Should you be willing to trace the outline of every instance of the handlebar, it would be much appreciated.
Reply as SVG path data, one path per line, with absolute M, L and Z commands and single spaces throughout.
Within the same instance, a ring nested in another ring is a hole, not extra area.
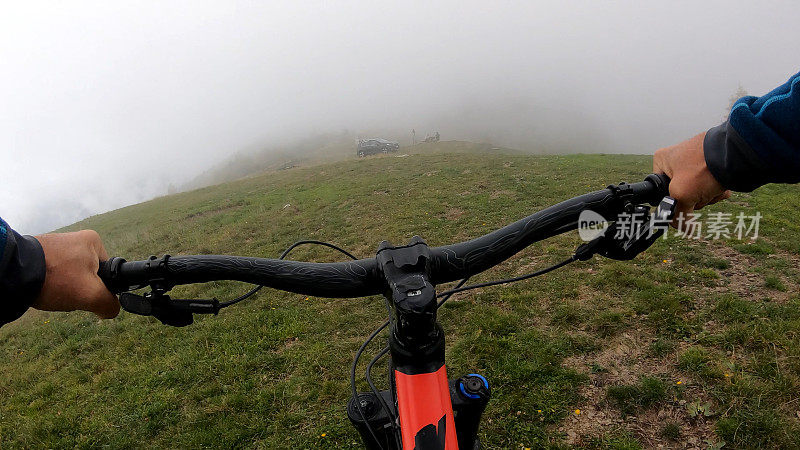
M 98 274 L 110 291 L 118 294 L 146 285 L 163 285 L 167 290 L 176 285 L 225 280 L 241 281 L 305 295 L 340 298 L 369 296 L 382 293 L 387 289 L 376 258 L 334 263 L 317 263 L 261 258 L 218 255 L 201 255 L 197 256 L 154 257 L 143 261 L 128 261 L 117 257 L 101 262 Z M 469 241 L 430 249 L 430 268 L 431 280 L 435 285 L 468 277 L 486 270 L 504 261 L 533 243 L 577 228 L 580 212 L 590 209 L 612 222 L 628 205 L 648 203 L 655 206 L 668 194 L 669 179 L 664 175 L 650 174 L 643 182 L 615 185 L 561 202 L 488 234 Z

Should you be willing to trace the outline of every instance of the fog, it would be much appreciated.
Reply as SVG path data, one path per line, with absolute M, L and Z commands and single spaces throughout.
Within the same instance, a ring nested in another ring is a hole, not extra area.
M 145 2 L 4 2 L 0 16 L 0 215 L 16 230 L 29 234 L 47 231 L 91 215 L 164 194 L 169 184 L 180 185 L 240 150 L 264 147 L 334 130 L 417 130 L 417 136 L 437 129 L 444 139 L 482 140 L 536 152 L 599 152 L 649 153 L 720 123 L 731 95 L 740 85 L 756 96 L 767 92 L 800 70 L 798 55 L 800 4 L 788 1 L 652 2 L 501 2 L 451 1 L 447 2 Z

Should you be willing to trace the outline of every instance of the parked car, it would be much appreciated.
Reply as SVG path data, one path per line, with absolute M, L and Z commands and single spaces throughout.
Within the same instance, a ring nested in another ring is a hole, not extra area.
M 382 153 L 396 152 L 400 147 L 398 142 L 385 140 L 385 139 L 374 138 L 372 139 L 359 139 L 357 142 L 357 155 L 360 157 Z

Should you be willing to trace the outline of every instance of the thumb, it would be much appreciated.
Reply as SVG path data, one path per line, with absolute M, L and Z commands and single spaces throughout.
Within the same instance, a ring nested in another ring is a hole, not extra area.
M 106 319 L 114 318 L 119 314 L 120 308 L 120 304 L 117 297 L 108 290 L 100 278 L 95 273 L 91 281 L 94 289 L 87 303 L 87 309 L 101 318 Z

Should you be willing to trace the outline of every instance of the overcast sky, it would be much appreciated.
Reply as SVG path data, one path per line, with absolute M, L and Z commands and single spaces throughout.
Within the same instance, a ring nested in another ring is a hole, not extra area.
M 239 150 L 325 131 L 383 129 L 441 131 L 443 139 L 493 139 L 499 144 L 551 151 L 648 153 L 720 123 L 730 96 L 740 84 L 752 94 L 763 94 L 799 71 L 800 1 L 579 2 L 559 1 L 347 2 L 222 2 L 180 1 L 136 2 L 103 1 L 47 2 L 0 1 L 0 215 L 22 233 L 44 232 L 90 215 L 163 194 L 169 182 L 178 185 Z

